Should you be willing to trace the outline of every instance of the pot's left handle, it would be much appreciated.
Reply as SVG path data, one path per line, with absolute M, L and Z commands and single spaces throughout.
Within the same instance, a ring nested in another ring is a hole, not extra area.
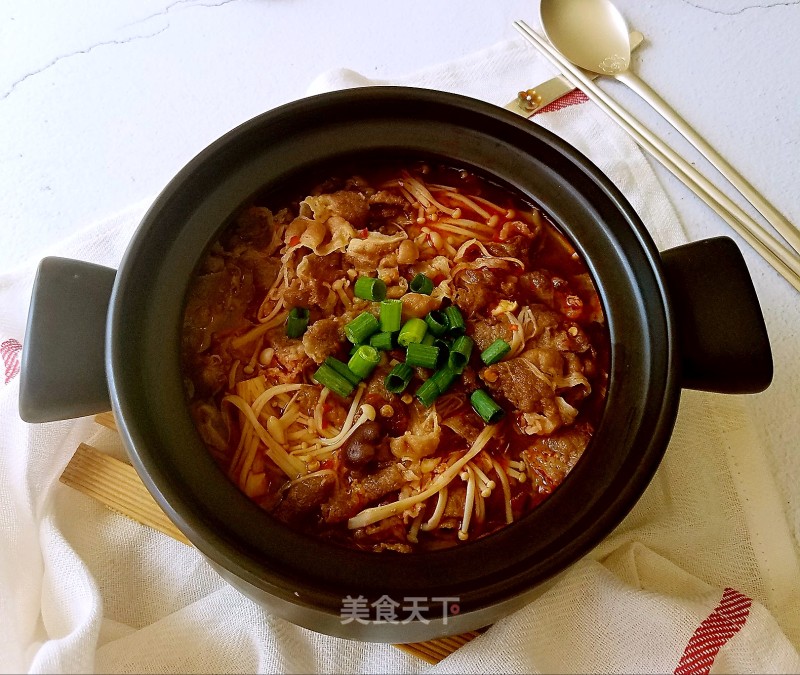
M 116 271 L 106 267 L 71 259 L 48 257 L 40 262 L 34 284 L 22 354 L 19 408 L 21 418 L 27 422 L 45 422 L 73 418 L 105 411 L 111 408 L 105 370 L 105 339 L 108 308 Z

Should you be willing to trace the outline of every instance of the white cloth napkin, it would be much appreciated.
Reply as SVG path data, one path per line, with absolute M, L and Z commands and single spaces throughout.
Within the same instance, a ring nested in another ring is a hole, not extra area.
M 17 417 L 18 363 L 35 263 L 0 276 L 0 352 L 6 371 L 0 370 L 0 606 L 0 672 L 680 672 L 800 672 L 800 567 L 764 452 L 751 420 L 747 399 L 685 392 L 672 442 L 656 477 L 628 518 L 595 551 L 544 586 L 534 601 L 434 667 L 389 646 L 351 642 L 322 636 L 275 618 L 221 581 L 196 551 L 110 511 L 58 482 L 58 477 L 81 440 L 123 458 L 118 437 L 87 419 L 29 427 Z M 534 118 L 592 158 L 632 202 L 661 249 L 686 241 L 678 219 L 641 152 L 593 106 L 576 96 L 570 105 Z M 390 82 L 454 91 L 500 104 L 521 90 L 553 75 L 522 42 L 507 42 L 460 61 Z M 139 205 L 43 253 L 64 255 L 115 266 L 146 205 Z M 309 92 L 377 84 L 351 71 L 339 70 L 318 77 Z

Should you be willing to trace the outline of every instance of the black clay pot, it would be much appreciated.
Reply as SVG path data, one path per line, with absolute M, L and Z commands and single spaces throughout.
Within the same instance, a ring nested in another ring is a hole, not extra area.
M 622 520 L 648 485 L 667 447 L 683 386 L 737 394 L 764 390 L 772 378 L 771 353 L 758 302 L 740 253 L 731 240 L 723 238 L 693 243 L 660 255 L 633 209 L 606 177 L 575 149 L 536 125 L 487 104 L 447 94 L 400 88 L 376 88 L 341 92 L 302 100 L 257 117 L 232 131 L 198 155 L 162 192 L 141 223 L 118 271 L 57 259 L 43 260 L 34 294 L 24 353 L 20 411 L 27 421 L 44 421 L 99 412 L 112 405 L 133 464 L 158 503 L 231 584 L 278 615 L 320 632 L 356 639 L 393 642 L 418 641 L 485 626 L 525 604 L 535 586 L 584 555 Z M 451 549 L 403 556 L 347 550 L 291 531 L 248 500 L 216 467 L 195 430 L 185 404 L 179 365 L 179 337 L 185 293 L 195 264 L 241 204 L 257 192 L 281 187 L 325 165 L 386 157 L 441 159 L 494 177 L 542 205 L 588 263 L 604 306 L 611 337 L 611 374 L 605 412 L 589 448 L 559 489 L 535 511 L 497 533 Z M 376 609 L 367 603 L 396 601 L 399 623 L 373 621 Z

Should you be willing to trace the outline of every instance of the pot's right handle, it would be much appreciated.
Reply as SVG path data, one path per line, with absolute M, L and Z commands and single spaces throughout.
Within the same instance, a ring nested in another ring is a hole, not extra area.
M 116 274 L 115 270 L 98 265 L 71 259 L 48 257 L 40 262 L 34 284 L 22 354 L 19 405 L 20 417 L 26 422 L 46 422 L 78 417 L 111 409 L 105 371 L 105 341 L 108 306 Z
M 731 394 L 755 393 L 765 390 L 771 382 L 773 374 L 772 355 L 766 327 L 754 287 L 742 255 L 735 243 L 726 236 L 694 242 L 662 252 L 665 274 L 677 325 L 682 364 L 682 387 Z

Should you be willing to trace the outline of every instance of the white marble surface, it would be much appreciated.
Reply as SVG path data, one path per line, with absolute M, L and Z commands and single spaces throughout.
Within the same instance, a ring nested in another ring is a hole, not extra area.
M 343 65 L 373 77 L 389 78 L 472 52 L 516 35 L 511 24 L 515 18 L 537 23 L 535 0 L 437 2 L 372 0 L 317 2 L 310 0 L 121 0 L 112 3 L 84 0 L 3 0 L 0 9 L 0 270 L 36 257 L 47 244 L 133 204 L 153 197 L 185 162 L 222 133 L 262 111 L 303 96 L 310 81 L 322 71 Z M 631 25 L 644 33 L 649 41 L 635 56 L 634 68 L 794 222 L 800 222 L 800 114 L 800 52 L 795 43 L 800 30 L 800 2 L 768 0 L 616 0 Z M 759 430 L 764 434 L 781 493 L 796 535 L 800 532 L 800 428 L 794 400 L 800 388 L 800 362 L 796 331 L 800 296 L 743 244 L 773 338 L 777 374 L 772 389 L 755 398 Z M 670 176 L 659 173 L 692 238 L 729 233 L 727 226 Z M 613 83 L 605 87 L 700 166 L 707 166 L 630 93 Z M 520 88 L 534 86 L 520 73 Z

